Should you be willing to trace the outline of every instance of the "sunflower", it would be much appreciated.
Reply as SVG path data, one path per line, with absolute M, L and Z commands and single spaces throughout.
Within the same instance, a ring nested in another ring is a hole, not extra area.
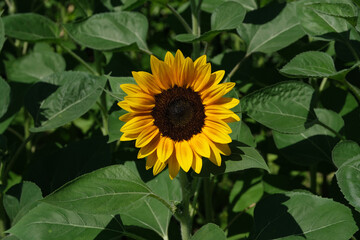
M 231 129 L 227 123 L 241 120 L 231 109 L 239 103 L 239 99 L 222 97 L 234 87 L 235 83 L 229 82 L 220 84 L 225 72 L 221 70 L 211 73 L 211 64 L 207 63 L 205 54 L 193 62 L 189 57 L 185 58 L 179 49 L 174 56 L 168 51 L 163 62 L 152 55 L 150 60 L 152 74 L 141 71 L 132 73 L 137 84 L 122 84 L 121 89 L 128 95 L 117 105 L 129 112 L 118 118 L 122 121 L 126 122 L 120 130 L 123 134 L 120 140 L 125 141 L 136 140 L 135 147 L 140 148 L 137 158 L 146 158 L 146 169 L 153 168 L 154 176 L 160 172 L 168 165 L 170 179 L 175 178 L 181 167 L 186 173 L 191 168 L 198 174 L 202 168 L 202 157 L 207 158 L 217 166 L 221 166 L 221 155 L 230 155 L 231 151 L 228 145 L 232 140 L 229 135 Z

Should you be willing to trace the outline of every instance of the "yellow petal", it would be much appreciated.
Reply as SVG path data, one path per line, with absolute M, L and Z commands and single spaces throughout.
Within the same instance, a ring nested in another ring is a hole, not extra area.
M 127 102 L 128 101 L 121 101 L 120 103 L 119 101 L 117 105 L 123 109 L 129 112 L 133 112 L 133 110 L 132 110 Z
M 128 113 L 124 114 L 121 116 L 119 118 L 120 121 L 127 122 L 130 120 L 134 117 L 134 114 L 132 113 Z
M 219 99 L 231 90 L 235 85 L 236 84 L 232 82 L 228 82 L 226 83 L 220 84 L 213 88 L 208 92 L 204 93 L 202 93 L 203 104 L 206 105 L 210 104 L 218 100 Z
M 159 130 L 157 126 L 153 125 L 144 129 L 139 135 L 136 141 L 135 146 L 139 148 L 142 147 L 144 147 L 146 145 L 154 138 L 159 134 Z
M 130 141 L 135 140 L 138 136 L 140 134 L 136 133 L 138 134 L 133 134 L 125 133 L 120 137 L 120 141 Z
M 194 75 L 194 81 L 192 84 L 194 91 L 198 92 L 202 91 L 203 88 L 209 84 L 211 73 L 211 66 L 210 64 L 206 64 L 206 65 L 200 67 L 200 68 L 195 70 Z
M 132 74 L 135 80 L 141 89 L 143 91 L 147 93 L 153 94 L 157 94 L 161 93 L 161 89 L 155 84 L 155 81 L 152 74 L 145 72 L 139 71 L 141 72 L 134 72 L 133 70 Z
M 238 100 L 240 99 L 233 98 L 223 97 L 218 100 L 212 103 L 217 106 L 227 108 L 225 109 L 230 109 L 238 105 L 240 101 Z
M 167 89 L 173 86 L 174 81 L 172 80 L 173 76 L 172 72 L 167 64 L 162 61 L 158 60 L 156 57 L 152 56 L 150 57 L 152 57 L 150 61 L 151 61 L 151 68 L 155 82 L 157 82 L 161 88 L 162 89 Z
M 195 151 L 200 155 L 209 158 L 210 156 L 210 148 L 206 138 L 201 132 L 200 134 L 194 135 L 190 140 L 190 144 L 193 150 Z
M 220 82 L 223 78 L 225 74 L 225 71 L 223 70 L 218 70 L 220 71 L 213 72 L 212 75 L 215 75 L 215 79 L 214 80 L 213 85 L 216 85 L 220 83 Z
M 132 94 L 136 94 L 140 92 L 141 92 L 141 91 L 140 87 L 134 84 L 121 84 L 120 87 L 125 93 L 129 95 Z
M 188 142 L 189 141 L 182 141 L 180 142 L 176 142 L 175 145 L 176 153 L 176 157 L 182 169 L 186 172 L 188 172 L 192 164 L 193 158 L 193 152 Z
M 179 87 L 179 82 L 181 75 L 181 73 L 185 59 L 181 51 L 179 50 L 177 50 L 174 61 L 173 65 L 174 75 L 174 81 Z
M 153 167 L 157 159 L 157 157 L 156 153 L 152 153 L 154 154 L 149 155 L 146 160 L 146 170 L 147 170 Z
M 221 166 L 221 156 L 219 152 L 212 148 L 211 154 L 209 160 L 215 164 L 215 165 L 220 166 Z
M 122 132 L 132 132 L 142 126 L 145 125 L 149 124 L 149 123 L 154 121 L 151 115 L 141 115 L 133 118 L 123 125 L 120 130 Z
M 230 127 L 223 121 L 215 117 L 209 117 L 205 119 L 205 125 L 212 128 L 217 130 L 218 131 L 226 132 L 226 133 L 230 134 L 232 131 Z
M 238 115 L 234 113 L 235 114 L 233 114 L 229 117 L 228 118 L 224 118 L 223 121 L 227 123 L 236 122 L 241 120 L 239 116 Z
M 202 166 L 202 160 L 201 156 L 200 156 L 194 152 L 194 159 L 192 164 L 192 168 L 195 172 L 199 174 L 201 172 Z
M 203 55 L 201 56 L 195 60 L 194 65 L 195 69 L 196 69 L 205 65 L 206 65 L 206 55 Z
M 176 158 L 175 154 L 172 154 L 169 159 L 168 162 L 169 176 L 172 181 L 177 175 L 180 169 L 180 167 L 179 163 Z
M 231 155 L 231 150 L 228 144 L 224 144 L 216 143 L 214 141 L 214 144 L 217 149 L 222 155 L 229 156 Z
M 191 59 L 188 57 L 187 57 L 184 62 L 183 68 L 182 69 L 179 81 L 179 85 L 180 87 L 184 86 L 189 87 L 193 81 L 194 77 L 194 65 L 192 59 Z
M 137 156 L 138 159 L 146 157 L 151 154 L 156 150 L 160 139 L 160 135 L 159 134 L 153 138 L 148 144 L 141 148 L 140 149 Z
M 174 144 L 173 140 L 167 137 L 160 136 L 160 141 L 158 145 L 157 152 L 158 157 L 160 161 L 164 162 L 170 157 L 174 150 Z
M 162 89 L 166 89 L 162 83 L 162 82 L 159 77 L 159 70 L 161 62 L 160 60 L 155 57 L 156 56 L 151 55 L 150 60 L 151 70 L 153 74 L 153 76 L 155 83 L 156 84 Z
M 229 135 L 221 131 L 219 131 L 216 129 L 209 127 L 205 125 L 202 130 L 202 131 L 210 140 L 214 142 L 221 143 L 226 144 L 224 143 L 229 143 L 232 141 Z
M 174 61 L 174 57 L 171 52 L 168 51 L 165 56 L 164 62 L 167 64 L 171 67 L 173 65 Z
M 166 163 L 161 162 L 160 160 L 156 160 L 156 161 L 153 168 L 153 174 L 154 176 L 158 174 L 166 167 Z
M 132 107 L 138 109 L 142 109 L 147 110 L 152 109 L 155 105 L 155 101 L 154 97 L 148 94 L 144 93 L 138 93 L 136 96 L 132 95 L 126 96 L 125 99 L 130 107 Z

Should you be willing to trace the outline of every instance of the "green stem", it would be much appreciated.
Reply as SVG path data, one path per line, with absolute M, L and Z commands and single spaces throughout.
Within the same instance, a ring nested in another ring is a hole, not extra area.
M 181 169 L 180 168 L 179 177 L 181 186 L 182 196 L 182 204 L 183 208 L 179 219 L 180 220 L 181 232 L 182 240 L 189 240 L 191 236 L 191 219 L 189 210 L 190 200 L 189 184 L 186 173 Z
M 199 37 L 200 35 L 199 15 L 199 10 L 195 0 L 191 0 L 190 2 L 191 8 L 192 26 L 192 32 L 194 36 Z M 200 42 L 198 41 L 193 43 L 193 58 L 195 59 L 199 57 L 200 55 Z
M 177 215 L 176 214 L 176 206 L 172 204 L 169 204 L 167 201 L 155 194 L 152 193 L 148 196 L 151 197 L 152 197 L 156 199 L 160 202 L 171 211 L 172 214 L 176 215 L 176 217 L 181 217 Z
M 352 93 L 353 93 L 357 100 L 360 105 L 360 90 L 350 83 L 345 79 L 344 78 L 343 82 Z
M 166 6 L 174 15 L 184 27 L 187 32 L 188 33 L 192 34 L 192 30 L 188 24 L 185 20 L 172 6 L 167 3 Z
M 80 57 L 70 49 L 61 43 L 58 44 L 73 57 L 78 61 L 87 69 L 93 74 L 97 76 L 99 76 L 99 75 L 96 70 L 95 70 L 87 63 Z
M 210 178 L 204 178 L 204 195 L 205 213 L 205 219 L 207 223 L 212 222 L 213 222 L 214 216 L 213 212 L 212 199 L 212 188 Z
M 318 124 L 325 128 L 336 135 L 336 137 L 337 137 L 341 140 L 345 140 L 346 138 L 338 133 L 338 132 L 331 128 L 325 124 L 321 123 L 323 122 L 317 121 L 317 125 Z

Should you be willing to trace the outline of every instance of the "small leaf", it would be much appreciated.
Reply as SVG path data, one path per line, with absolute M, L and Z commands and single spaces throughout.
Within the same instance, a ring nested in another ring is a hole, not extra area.
M 290 192 L 283 194 L 275 194 L 265 198 L 257 204 L 254 214 L 255 227 L 249 239 L 265 240 L 270 239 L 307 239 L 326 240 L 331 239 L 344 240 L 348 240 L 358 229 L 352 215 L 350 209 L 343 205 L 330 199 L 322 198 L 308 193 L 300 192 Z
M 299 77 L 327 77 L 332 75 L 336 73 L 336 70 L 332 58 L 327 53 L 315 51 L 305 52 L 301 53 L 293 58 L 290 62 L 283 67 L 280 71 L 282 73 Z
M 7 112 L 10 102 L 10 94 L 11 90 L 10 87 L 5 80 L 0 77 L 0 114 L 0 119 Z
M 57 39 L 59 34 L 59 30 L 56 24 L 49 19 L 41 15 L 33 13 L 24 13 L 22 14 L 15 14 L 4 17 L 3 20 L 5 27 L 5 34 L 9 37 L 15 38 L 26 41 L 52 40 Z
M 35 122 L 35 127 L 30 130 L 36 132 L 44 131 L 59 127 L 79 117 L 88 111 L 95 103 L 102 92 L 106 81 L 106 77 L 99 77 L 81 72 L 59 72 L 51 75 L 43 79 L 32 86 L 27 95 L 26 106 L 33 117 Z
M 246 23 L 241 25 L 236 29 L 241 38 L 243 38 L 248 45 L 247 50 L 247 56 L 254 52 L 272 53 L 286 47 L 287 46 L 304 36 L 304 32 L 301 28 L 300 23 L 296 15 L 296 8 L 297 3 L 288 3 L 278 16 L 272 20 L 262 25 Z
M 122 109 L 121 110 L 115 111 L 114 111 L 109 115 L 108 120 L 108 130 L 109 138 L 108 143 L 112 142 L 117 141 L 119 140 L 123 133 L 121 132 L 120 131 L 121 127 L 126 123 L 120 120 L 119 121 L 119 117 L 127 113 L 128 112 Z
M 243 111 L 247 113 L 252 118 L 264 125 L 279 132 L 290 133 L 298 133 L 304 131 L 309 124 L 313 121 L 314 117 L 311 112 L 314 89 L 309 85 L 299 82 L 283 82 L 261 89 L 248 95 L 241 100 L 241 104 Z
M 322 161 L 331 162 L 331 152 L 336 143 L 339 141 L 333 131 L 339 132 L 344 126 L 344 121 L 338 114 L 330 110 L 324 109 L 314 109 L 315 112 L 318 119 L 322 124 L 315 124 L 304 131 L 304 132 L 296 134 L 286 134 L 273 131 L 273 136 L 275 144 L 288 159 L 296 164 L 308 166 Z M 330 131 L 328 128 L 334 130 Z
M 83 214 L 71 211 L 48 204 L 43 203 L 33 209 L 26 215 L 14 226 L 6 232 L 13 234 L 21 239 L 34 240 L 70 240 L 77 239 L 82 240 L 95 239 L 98 237 L 101 239 L 115 239 L 123 235 L 124 231 L 121 221 L 117 216 L 107 215 L 97 215 Z
M 211 17 L 211 29 L 214 30 L 227 30 L 234 29 L 240 25 L 244 19 L 246 12 L 247 11 L 243 8 L 241 4 L 234 2 L 230 1 L 224 3 L 217 8 L 216 8 Z
M 43 201 L 57 206 L 63 208 L 81 213 L 102 214 L 115 214 L 129 210 L 133 206 L 140 203 L 139 201 L 151 194 L 151 190 L 146 185 L 139 177 L 126 167 L 121 165 L 115 165 L 106 167 L 84 175 L 65 185 L 52 194 L 46 197 Z
M 11 225 L 14 225 L 25 215 L 33 208 L 38 205 L 38 200 L 42 199 L 42 195 L 41 190 L 37 185 L 31 182 L 26 182 L 26 181 L 22 183 L 14 186 L 5 194 L 3 201 L 5 209 L 11 221 Z
M 16 82 L 29 83 L 33 83 L 56 72 L 61 72 L 65 70 L 66 65 L 64 60 L 62 56 L 56 53 L 52 52 L 34 52 L 21 58 L 12 61 L 6 62 L 5 66 L 6 66 L 7 77 L 12 81 Z
M 332 152 L 332 159 L 335 165 L 339 168 L 342 166 L 352 162 L 352 161 L 356 161 L 360 160 L 360 148 L 358 144 L 356 142 L 347 140 L 348 141 L 342 141 L 337 144 L 334 148 Z
M 353 17 L 357 17 L 357 9 L 351 2 L 347 3 L 342 3 L 338 2 L 340 3 L 316 3 L 309 5 L 308 6 L 308 7 L 313 9 L 313 10 L 323 14 L 340 17 L 348 18 Z
M 224 231 L 218 226 L 217 225 L 212 223 L 208 223 L 200 228 L 191 238 L 191 240 L 201 240 L 205 239 L 210 240 L 225 240 L 226 238 Z
M 146 43 L 146 37 L 148 29 L 148 22 L 145 16 L 136 12 L 113 12 L 111 13 L 102 13 L 94 15 L 87 19 L 79 22 L 65 24 L 65 28 L 71 37 L 78 43 L 84 46 L 98 50 L 112 50 L 130 46 L 136 44 L 138 48 L 147 51 L 148 49 Z
M 113 95 L 117 97 L 116 101 L 117 100 L 123 100 L 126 95 L 127 95 L 120 87 L 121 84 L 136 84 L 136 83 L 133 77 L 118 77 L 106 76 L 109 81 Z

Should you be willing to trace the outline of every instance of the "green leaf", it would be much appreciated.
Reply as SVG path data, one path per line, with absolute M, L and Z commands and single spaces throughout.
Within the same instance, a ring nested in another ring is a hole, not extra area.
M 226 238 L 225 234 L 221 228 L 215 224 L 211 223 L 208 223 L 200 228 L 191 238 L 191 240 L 201 240 L 205 239 L 210 240 L 225 240 Z
M 334 132 L 338 132 L 344 127 L 344 121 L 338 114 L 330 110 L 322 109 L 314 109 L 318 120 L 322 124 L 315 124 L 301 133 L 295 134 L 285 134 L 273 131 L 273 136 L 275 144 L 288 159 L 297 164 L 306 166 L 315 164 L 321 161 L 331 162 L 331 152 L 336 143 L 339 141 Z M 334 130 L 330 131 L 328 128 Z
M 246 12 L 247 11 L 243 8 L 241 4 L 235 2 L 229 1 L 231 2 L 226 2 L 221 5 L 217 8 L 215 10 L 211 16 L 211 29 L 214 30 L 227 30 L 234 29 L 240 25 L 244 19 Z
M 350 209 L 343 205 L 330 199 L 322 198 L 308 193 L 300 192 L 287 192 L 289 193 L 271 195 L 258 203 L 254 213 L 255 229 L 251 234 L 250 239 L 264 240 L 267 239 L 307 239 L 326 240 L 331 239 L 344 240 L 348 240 L 358 229 L 352 215 Z
M 40 240 L 44 239 L 49 240 L 71 240 L 76 239 L 80 240 L 97 239 L 95 238 L 104 239 L 118 239 L 124 234 L 124 230 L 120 220 L 118 218 L 111 215 L 96 215 L 84 214 L 63 209 L 46 203 L 43 203 L 33 209 L 26 215 L 14 226 L 6 232 L 13 234 L 23 240 L 25 239 L 30 240 Z
M 5 30 L 2 18 L 1 17 L 2 12 L 0 12 L 0 52 L 6 39 L 5 36 Z
M 94 15 L 87 19 L 79 22 L 65 24 L 65 28 L 71 37 L 78 43 L 84 46 L 98 50 L 112 50 L 130 46 L 136 44 L 139 49 L 148 51 L 148 48 L 146 44 L 146 37 L 148 29 L 148 22 L 145 16 L 139 13 L 133 12 L 114 12 L 110 13 L 102 13 Z
M 227 157 L 223 157 L 223 161 L 220 167 L 214 164 L 207 160 L 203 160 L 203 165 L 202 170 L 200 174 L 201 177 L 208 177 L 212 175 L 217 175 L 226 173 L 235 172 L 247 169 L 254 168 L 259 168 L 264 170 L 269 171 L 269 169 L 265 161 L 256 149 L 252 147 L 244 146 L 238 142 L 234 141 L 229 145 L 232 151 L 231 155 Z
M 30 130 L 34 132 L 39 132 L 49 130 L 63 125 L 79 117 L 88 111 L 95 103 L 102 92 L 106 81 L 106 77 L 99 77 L 81 72 L 73 72 L 68 72 L 55 73 L 43 79 L 32 86 L 27 95 L 26 106 L 33 117 L 35 122 L 35 127 Z
M 175 36 L 174 39 L 177 41 L 181 42 L 185 42 L 190 43 L 200 41 L 210 41 L 216 36 L 223 31 L 219 30 L 212 30 L 207 32 L 206 32 L 199 37 L 196 36 L 192 34 L 180 34 Z
M 9 37 L 15 38 L 26 41 L 52 40 L 57 39 L 59 35 L 59 30 L 56 24 L 49 19 L 41 15 L 33 13 L 24 13 L 22 14 L 15 14 L 4 17 L 3 20 L 5 28 L 5 34 Z
M 342 141 L 335 146 L 332 153 L 333 161 L 339 169 L 336 173 L 336 178 L 341 191 L 352 206 L 354 206 L 356 210 L 360 212 L 360 188 L 358 184 L 360 179 L 360 149 L 359 145 L 355 142 L 351 141 Z
M 25 181 L 24 183 L 18 184 L 14 186 L 9 190 L 8 190 L 3 199 L 4 208 L 11 221 L 11 225 L 14 225 L 25 215 L 33 208 L 38 205 L 38 200 L 42 199 L 41 189 L 34 183 Z
M 354 4 L 353 5 L 350 1 L 347 3 L 340 3 L 342 2 L 336 3 L 315 3 L 308 6 L 308 7 L 313 9 L 315 11 L 324 14 L 334 16 L 347 18 L 352 17 L 357 17 L 358 10 L 357 9 Z
M 257 146 L 256 145 L 255 139 L 251 132 L 250 128 L 246 125 L 244 121 L 241 120 L 241 121 L 230 123 L 228 123 L 228 124 L 232 130 L 232 132 L 230 135 L 231 139 L 247 145 L 253 147 Z
M 352 162 L 352 161 L 356 161 L 360 160 L 360 149 L 359 145 L 355 142 L 354 141 L 346 140 L 347 141 L 342 141 L 337 144 L 334 148 L 332 152 L 332 159 L 335 165 L 339 168 L 342 166 Z
M 296 133 L 303 132 L 309 124 L 313 121 L 314 117 L 311 112 L 314 89 L 309 85 L 299 82 L 292 81 L 290 82 L 282 82 L 256 91 L 242 98 L 241 103 L 242 108 L 249 116 L 265 126 L 277 131 L 287 133 Z
M 119 117 L 127 113 L 128 112 L 122 109 L 121 110 L 115 111 L 114 111 L 109 115 L 108 120 L 108 132 L 109 136 L 108 143 L 114 142 L 119 140 L 123 133 L 121 132 L 120 131 L 121 127 L 126 123 L 124 122 L 119 120 Z
M 115 165 L 106 167 L 84 175 L 65 185 L 52 194 L 46 197 L 43 201 L 57 206 L 63 208 L 81 213 L 102 214 L 116 214 L 122 212 L 127 211 L 132 207 L 136 207 L 137 204 L 142 204 L 144 198 L 150 195 L 151 191 L 147 185 L 127 167 L 120 165 Z
M 11 90 L 10 87 L 5 80 L 0 77 L 0 114 L 0 119 L 7 112 L 10 102 L 10 94 Z
M 9 61 L 5 63 L 7 75 L 10 80 L 15 82 L 32 83 L 36 82 L 54 73 L 64 71 L 66 66 L 65 62 L 62 56 L 56 53 L 52 52 L 34 52 L 21 58 L 19 58 L 13 61 Z
M 248 23 L 240 25 L 237 29 L 238 34 L 247 42 L 247 56 L 254 52 L 272 53 L 286 47 L 299 39 L 304 36 L 304 32 L 301 28 L 300 23 L 296 15 L 297 3 L 288 3 L 278 16 L 272 20 L 266 23 L 261 25 L 253 24 Z
M 121 84 L 136 84 L 136 83 L 133 77 L 118 77 L 106 76 L 109 81 L 113 95 L 117 97 L 116 101 L 117 100 L 123 100 L 126 95 L 127 95 L 120 87 Z
M 247 10 L 253 10 L 257 8 L 257 5 L 256 0 L 203 0 L 201 5 L 201 9 L 204 11 L 209 13 L 213 13 L 217 7 L 218 7 L 225 2 L 232 1 L 230 2 L 235 2 L 241 4 L 243 8 L 244 8 Z
M 337 33 L 346 32 L 349 28 L 348 21 L 342 18 L 329 15 L 321 12 L 316 8 L 319 8 L 319 4 L 328 4 L 330 3 L 335 4 L 334 0 L 307 0 L 305 1 L 300 1 L 298 5 L 297 11 L 297 15 L 301 23 L 301 25 L 306 33 L 312 36 L 321 36 L 328 33 Z M 350 1 L 342 0 L 336 0 L 336 4 L 343 3 L 347 4 Z
M 282 73 L 299 77 L 328 77 L 335 74 L 336 70 L 331 56 L 326 53 L 322 52 L 314 51 L 305 52 L 301 53 L 293 58 L 290 62 L 283 67 L 280 71 Z

